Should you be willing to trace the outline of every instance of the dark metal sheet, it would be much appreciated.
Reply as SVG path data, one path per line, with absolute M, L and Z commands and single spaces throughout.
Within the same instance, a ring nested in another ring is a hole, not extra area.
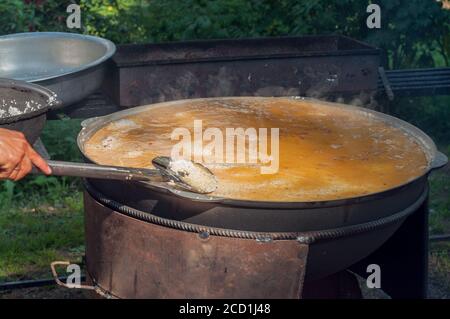
M 113 211 L 101 205 L 85 193 L 86 231 L 86 255 L 87 269 L 94 282 L 101 288 L 120 298 L 299 298 L 302 288 L 308 251 L 308 246 L 301 244 L 294 240 L 263 242 L 251 240 L 202 235 L 159 226 L 134 219 Z
M 377 69 L 380 63 L 380 50 L 352 39 L 340 36 L 304 36 L 300 37 L 199 41 L 159 44 L 133 45 L 121 46 L 113 59 L 115 67 L 107 78 L 106 89 L 118 105 L 128 107 L 164 101 L 188 98 L 225 96 L 279 96 L 300 95 L 318 97 L 340 94 L 344 96 L 369 95 L 377 89 Z

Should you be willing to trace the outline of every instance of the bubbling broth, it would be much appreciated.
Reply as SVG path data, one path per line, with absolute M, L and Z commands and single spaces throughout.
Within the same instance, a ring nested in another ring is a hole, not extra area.
M 157 156 L 171 156 L 173 149 L 182 140 L 181 135 L 173 134 L 175 129 L 185 133 L 182 137 L 188 136 L 194 157 L 185 158 L 201 162 L 217 176 L 219 187 L 212 195 L 236 199 L 267 201 L 312 201 L 331 200 L 361 196 L 382 191 L 402 184 L 423 174 L 428 166 L 427 158 L 420 145 L 403 130 L 391 126 L 369 114 L 331 104 L 301 100 L 274 98 L 253 98 L 239 99 L 227 98 L 202 100 L 182 101 L 161 107 L 156 106 L 109 123 L 94 133 L 85 145 L 84 153 L 95 162 L 106 165 L 152 168 L 151 160 Z M 205 146 L 214 140 L 206 137 L 207 129 L 214 129 L 216 133 L 222 132 L 222 144 L 214 138 L 215 145 L 221 145 L 223 156 Z M 243 128 L 230 140 L 226 134 L 227 129 Z M 202 149 L 195 148 L 194 131 L 199 136 Z M 262 129 L 266 129 L 266 144 L 262 143 L 264 135 Z M 256 155 L 256 161 L 250 162 L 250 154 Z M 270 173 L 262 173 L 264 167 L 271 168 Z M 244 138 L 244 142 L 239 145 L 238 136 Z M 245 161 L 235 162 L 240 155 Z

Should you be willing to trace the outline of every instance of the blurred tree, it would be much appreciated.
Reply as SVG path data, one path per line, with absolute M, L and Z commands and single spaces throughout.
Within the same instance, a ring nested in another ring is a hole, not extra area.
M 80 4 L 82 15 L 82 28 L 84 33 L 105 37 L 116 43 L 140 43 L 149 41 L 148 32 L 145 28 L 145 19 L 147 18 L 149 8 L 146 1 L 134 0 L 80 0 Z
M 61 3 L 61 1 L 35 0 L 0 0 L 0 34 L 5 34 L 19 32 L 46 31 L 68 31 L 65 24 L 66 14 L 66 8 L 68 4 L 77 2 L 75 1 L 67 1 L 67 3 Z
M 149 1 L 148 19 L 144 20 L 149 39 L 157 42 L 203 38 L 237 38 L 241 37 L 339 33 L 360 39 L 381 47 L 388 51 L 390 66 L 394 68 L 425 66 L 432 66 L 436 64 L 449 64 L 450 54 L 450 10 L 444 10 L 439 2 L 429 0 L 379 0 L 375 2 L 381 6 L 382 22 L 382 29 L 369 29 L 366 24 L 367 15 L 366 8 L 373 1 L 350 0 L 342 1 L 312 0 L 299 0 L 295 1 L 285 0 L 276 1 L 262 0 L 240 0 L 220 1 L 190 0 L 186 1 L 168 0 Z
M 25 30 L 27 22 L 31 20 L 32 17 L 24 9 L 26 6 L 23 1 L 19 0 L 6 0 L 4 1 L 0 1 L 0 34 L 6 34 Z
M 376 45 L 388 51 L 390 68 L 418 67 L 440 65 L 450 65 L 450 11 L 443 8 L 444 2 L 432 0 L 342 0 L 338 1 L 320 0 L 182 0 L 72 0 L 68 1 L 50 0 L 0 0 L 0 34 L 29 31 L 57 31 L 80 32 L 102 36 L 110 39 L 117 43 L 136 43 L 218 38 L 231 38 L 336 33 L 344 34 Z M 67 16 L 66 8 L 69 3 L 80 3 L 83 21 L 81 30 L 71 30 L 66 27 L 65 20 Z M 380 4 L 382 29 L 369 29 L 366 25 L 367 16 L 366 9 L 368 4 L 374 2 Z

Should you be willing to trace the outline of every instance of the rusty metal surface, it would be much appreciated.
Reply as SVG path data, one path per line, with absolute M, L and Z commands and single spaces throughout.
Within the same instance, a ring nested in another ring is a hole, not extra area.
M 337 273 L 313 282 L 305 283 L 302 295 L 304 299 L 361 299 L 363 298 L 361 290 L 356 276 L 348 271 L 342 271 Z
M 405 218 L 422 204 L 428 193 L 428 187 L 414 203 L 406 209 L 388 217 L 376 220 L 368 224 L 379 226 L 371 228 L 367 224 L 351 226 L 350 228 L 359 230 L 355 232 L 346 233 L 347 226 L 335 230 L 325 229 L 322 224 L 321 231 L 313 232 L 296 232 L 294 237 L 289 233 L 257 233 L 237 230 L 232 228 L 213 228 L 203 225 L 197 225 L 164 218 L 164 222 L 150 212 L 144 212 L 135 210 L 125 204 L 110 199 L 87 183 L 84 184 L 90 195 L 86 200 L 94 200 L 107 206 L 111 211 L 115 211 L 139 220 L 175 229 L 196 233 L 207 232 L 212 235 L 244 239 L 271 240 L 289 240 L 293 239 L 305 244 L 309 244 L 308 257 L 308 264 L 305 276 L 305 281 L 315 280 L 345 269 L 368 255 L 382 245 L 396 230 L 403 222 Z M 298 211 L 295 215 L 302 215 L 303 211 Z M 273 225 L 269 223 L 266 227 L 270 229 Z M 260 216 L 254 212 L 255 218 Z M 165 215 L 172 214 L 170 210 Z M 316 234 L 311 237 L 312 233 Z
M 50 111 L 48 114 L 48 120 L 57 120 L 61 119 L 61 113 L 71 118 L 78 118 L 82 119 L 106 115 L 119 111 L 123 109 L 114 104 L 105 94 L 100 92 L 97 92 L 80 102 L 57 110 Z
M 96 202 L 86 192 L 85 197 L 86 251 L 87 269 L 95 284 L 119 298 L 299 298 L 302 288 L 308 251 L 308 246 L 294 241 L 276 241 L 268 242 L 212 236 L 181 231 L 143 222 L 113 211 Z
M 186 98 L 228 96 L 285 96 L 300 95 L 318 97 L 329 95 L 358 95 L 367 97 L 377 90 L 377 69 L 380 63 L 379 50 L 366 44 L 342 36 L 307 36 L 303 37 L 199 41 L 162 44 L 130 45 L 120 47 L 113 60 L 115 65 L 107 79 L 106 87 L 116 104 L 127 107 Z

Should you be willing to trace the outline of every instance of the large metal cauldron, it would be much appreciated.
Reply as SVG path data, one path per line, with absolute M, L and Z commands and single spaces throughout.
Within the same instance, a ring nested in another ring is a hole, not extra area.
M 427 195 L 427 176 L 431 170 L 444 166 L 447 162 L 447 158 L 436 150 L 435 144 L 427 135 L 415 127 L 399 119 L 370 110 L 341 104 L 326 103 L 336 107 L 349 108 L 353 111 L 367 113 L 403 130 L 421 145 L 428 158 L 428 169 L 422 176 L 397 187 L 376 194 L 340 200 L 309 202 L 277 202 L 245 201 L 194 195 L 141 183 L 88 180 L 87 191 L 101 204 L 132 219 L 141 221 L 142 229 L 137 246 L 142 246 L 146 235 L 145 225 L 149 223 L 187 232 L 241 239 L 252 239 L 260 241 L 294 241 L 301 245 L 309 245 L 308 259 L 305 280 L 317 279 L 344 269 L 373 252 L 389 238 L 409 215 L 423 203 Z M 94 268 L 101 266 L 89 262 L 89 258 L 97 260 L 98 249 L 91 248 L 96 245 L 108 250 L 113 248 L 114 227 L 109 227 L 106 233 L 99 228 L 94 239 L 92 225 L 96 225 L 92 205 L 88 205 L 86 215 L 87 228 L 91 229 L 87 234 L 87 242 L 93 243 L 87 251 L 88 271 L 100 274 Z M 109 122 L 155 106 L 149 105 L 126 110 L 103 117 L 86 121 L 78 139 L 79 148 L 83 152 L 85 142 L 99 129 Z M 106 260 L 109 255 L 102 255 L 101 264 L 110 263 L 112 275 L 116 259 Z M 132 260 L 134 249 L 123 249 L 124 258 Z M 179 101 L 156 104 L 159 106 L 170 107 Z M 119 226 L 124 224 L 112 215 L 111 220 L 116 219 Z M 142 263 L 142 256 L 136 256 L 136 260 Z M 265 99 L 252 97 L 250 99 Z M 149 258 L 149 268 L 152 262 Z

